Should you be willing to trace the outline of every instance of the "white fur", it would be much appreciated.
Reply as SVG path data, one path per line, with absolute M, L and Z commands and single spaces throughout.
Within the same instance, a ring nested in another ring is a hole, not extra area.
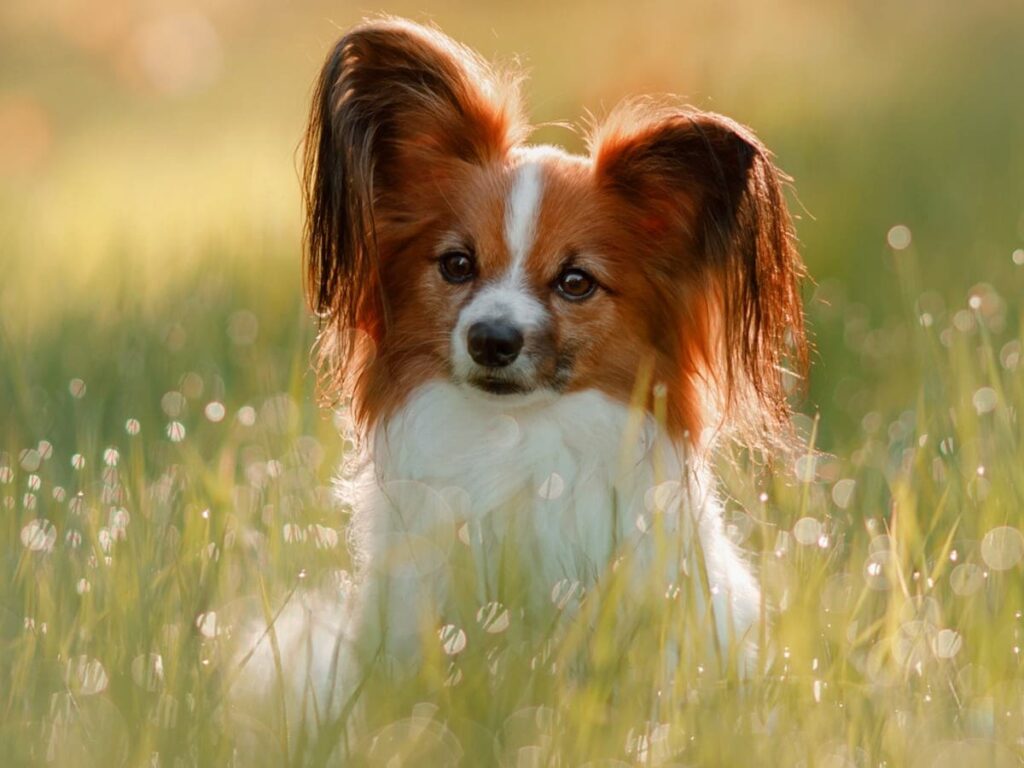
M 510 277 L 516 281 L 521 275 L 523 266 L 533 244 L 543 191 L 543 164 L 540 157 L 528 157 L 522 160 L 515 170 L 511 191 L 506 205 L 504 230 L 506 243 L 511 258 Z
M 548 149 L 540 147 L 531 152 L 523 152 L 513 171 L 513 177 L 504 213 L 504 235 L 510 258 L 508 268 L 500 277 L 480 289 L 461 312 L 451 337 L 451 358 L 456 377 L 465 380 L 479 368 L 469 354 L 467 344 L 468 330 L 474 323 L 485 320 L 504 320 L 516 326 L 527 338 L 547 322 L 548 316 L 544 306 L 530 290 L 525 279 L 524 264 L 533 246 L 537 220 L 543 197 L 543 160 Z M 509 375 L 528 381 L 535 372 L 528 350 L 506 370 Z
M 468 352 L 468 330 L 474 323 L 485 320 L 504 320 L 513 323 L 527 339 L 547 322 L 547 312 L 537 299 L 522 285 L 513 284 L 505 279 L 480 290 L 461 312 L 451 336 L 451 358 L 454 374 L 459 380 L 465 380 L 481 369 Z M 526 352 L 518 357 L 506 370 L 508 374 L 529 381 L 536 370 L 527 346 Z
M 701 627 L 719 642 L 738 638 L 751 648 L 750 633 L 760 611 L 759 589 L 751 571 L 724 532 L 721 507 L 707 466 L 684 460 L 684 450 L 661 434 L 651 419 L 593 390 L 560 396 L 550 392 L 527 398 L 485 397 L 457 385 L 439 381 L 425 384 L 373 435 L 369 459 L 340 485 L 341 498 L 354 509 L 350 538 L 357 564 L 356 591 L 330 609 L 291 607 L 276 623 L 291 718 L 298 719 L 299 708 L 337 714 L 358 674 L 348 655 L 359 653 L 353 646 L 383 647 L 392 669 L 409 671 L 416 664 L 420 630 L 446 623 L 446 599 L 452 587 L 445 567 L 453 548 L 470 546 L 481 568 L 474 586 L 481 606 L 497 597 L 494 592 L 498 548 L 513 529 L 534 577 L 526 606 L 548 601 L 559 582 L 588 588 L 607 572 L 615 556 L 631 550 L 639 574 L 653 561 L 652 523 L 660 514 L 662 531 L 675 536 L 679 549 L 664 575 L 667 584 L 696 578 L 698 551 L 704 557 L 715 627 Z M 264 641 L 249 662 L 248 681 L 276 681 L 277 667 L 270 644 Z M 702 602 L 703 590 L 692 592 Z
M 759 613 L 758 584 L 724 532 L 721 509 L 707 467 L 685 463 L 681 448 L 659 433 L 652 420 L 595 391 L 532 399 L 482 398 L 446 381 L 423 386 L 389 422 L 380 426 L 373 439 L 373 461 L 346 490 L 354 510 L 352 533 L 361 568 L 371 586 L 364 588 L 363 599 L 372 600 L 377 589 L 387 591 L 389 603 L 385 631 L 398 651 L 427 618 L 435 624 L 445 617 L 423 617 L 420 609 L 443 611 L 446 590 L 443 564 L 449 548 L 460 545 L 459 527 L 483 564 L 496 563 L 491 551 L 513 527 L 524 544 L 523 557 L 533 564 L 538 600 L 548 600 L 553 586 L 565 579 L 591 586 L 625 547 L 636 543 L 640 565 L 651 556 L 647 546 L 654 515 L 664 514 L 665 531 L 678 533 L 682 549 L 675 566 L 675 577 L 697 551 L 690 532 L 697 530 L 706 565 L 719 639 L 744 635 Z M 477 586 L 482 604 L 495 596 L 486 594 L 490 574 L 483 572 Z M 402 557 L 403 549 L 418 554 L 417 563 Z

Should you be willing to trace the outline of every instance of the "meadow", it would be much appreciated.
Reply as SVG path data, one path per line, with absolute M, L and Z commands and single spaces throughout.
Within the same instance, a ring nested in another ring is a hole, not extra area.
M 810 274 L 804 297 L 815 348 L 806 396 L 795 403 L 804 453 L 766 466 L 736 451 L 721 460 L 729 529 L 757 567 L 769 606 L 757 671 L 741 682 L 727 653 L 713 661 L 687 628 L 698 621 L 684 583 L 651 584 L 649 601 L 625 606 L 620 598 L 628 564 L 590 591 L 570 583 L 552 585 L 550 629 L 540 642 L 508 600 L 477 605 L 468 597 L 457 622 L 425 631 L 422 670 L 400 687 L 370 678 L 358 728 L 330 722 L 315 739 L 282 718 L 280 696 L 231 705 L 243 622 L 319 596 L 340 596 L 352 577 L 345 530 L 348 511 L 334 502 L 330 484 L 352 446 L 344 408 L 321 408 L 308 358 L 317 328 L 302 299 L 300 209 L 295 157 L 313 77 L 329 42 L 367 9 L 329 3 L 129 2 L 34 4 L 17 1 L 0 8 L 0 754 L 3 765 L 503 765 L 1015 766 L 1024 762 L 1024 198 L 1024 103 L 1013 88 L 1024 68 L 1024 11 L 996 0 L 955 8 L 908 0 L 879 8 L 799 3 L 636 4 L 632 11 L 581 3 L 482 6 L 449 1 L 428 9 L 444 30 L 496 58 L 524 57 L 538 139 L 581 149 L 579 135 L 551 123 L 606 109 L 631 92 L 672 91 L 754 126 L 796 182 L 791 201 Z M 663 660 L 667 646 L 683 649 L 668 681 Z M 398 2 L 386 10 L 424 19 L 422 8 Z

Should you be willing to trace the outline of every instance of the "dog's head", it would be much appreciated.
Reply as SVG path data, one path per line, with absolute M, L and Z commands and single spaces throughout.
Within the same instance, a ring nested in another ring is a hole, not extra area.
M 306 148 L 308 293 L 323 322 L 321 357 L 333 385 L 350 390 L 358 419 L 366 426 L 388 416 L 420 384 L 441 378 L 507 405 L 591 389 L 651 408 L 663 392 L 668 429 L 697 436 L 710 416 L 753 437 L 772 434 L 789 415 L 782 378 L 785 359 L 804 364 L 805 345 L 798 283 L 802 270 L 776 168 L 752 131 L 720 115 L 637 100 L 619 107 L 590 133 L 588 157 L 570 155 L 556 148 L 527 146 L 516 76 L 499 72 L 436 30 L 387 18 L 364 23 L 346 34 L 331 51 L 316 88 Z

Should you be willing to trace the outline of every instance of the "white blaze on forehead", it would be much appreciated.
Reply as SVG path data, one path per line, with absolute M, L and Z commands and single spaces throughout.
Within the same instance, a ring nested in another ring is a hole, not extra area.
M 536 224 L 543 195 L 543 166 L 539 157 L 530 152 L 516 168 L 509 196 L 506 202 L 504 235 L 511 259 L 509 275 L 514 278 L 520 277 L 523 264 L 533 244 L 536 230 Z
M 525 350 L 508 369 L 510 374 L 527 378 L 533 375 L 535 364 L 530 353 L 530 339 L 534 331 L 543 327 L 549 320 L 547 310 L 538 296 L 534 294 L 525 275 L 525 262 L 535 244 L 536 229 L 544 194 L 544 172 L 546 164 L 554 157 L 566 157 L 556 148 L 547 145 L 515 149 L 511 171 L 512 177 L 504 208 L 504 237 L 510 260 L 507 269 L 482 286 L 462 310 L 452 334 L 452 365 L 457 378 L 468 378 L 478 367 L 472 360 L 467 347 L 467 331 L 476 321 L 501 320 L 515 325 L 528 338 Z

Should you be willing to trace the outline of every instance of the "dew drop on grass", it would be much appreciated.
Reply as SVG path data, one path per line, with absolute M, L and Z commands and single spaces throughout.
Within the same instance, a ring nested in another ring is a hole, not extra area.
M 998 398 L 994 389 L 990 387 L 982 387 L 974 393 L 972 400 L 976 412 L 980 415 L 993 411 L 996 407 L 998 402 Z
M 304 528 L 297 524 L 289 522 L 282 525 L 282 535 L 286 543 L 300 543 L 306 541 L 306 532 Z
M 219 634 L 218 620 L 216 612 L 211 611 L 198 614 L 195 621 L 195 625 L 201 635 L 206 638 L 211 639 L 215 637 Z
M 962 597 L 970 596 L 983 586 L 984 578 L 981 570 L 978 566 L 968 563 L 963 563 L 955 566 L 950 575 L 950 585 L 954 593 Z
M 41 479 L 39 475 L 35 474 L 31 474 L 27 479 L 27 486 L 30 491 L 39 491 L 41 487 Z
M 71 465 L 73 469 L 78 470 L 82 470 L 85 466 L 85 459 L 83 455 L 78 453 L 74 453 L 71 458 Z
M 122 508 L 115 508 L 110 510 L 108 517 L 108 526 L 113 530 L 118 530 L 123 531 L 127 529 L 130 521 L 130 515 L 126 509 Z
M 35 519 L 26 524 L 21 530 L 20 539 L 23 546 L 30 551 L 39 552 L 48 552 L 52 551 L 57 535 L 56 527 L 49 521 L 45 519 Z
M 53 447 L 51 443 L 45 439 L 38 442 L 37 450 L 44 461 L 51 459 L 53 452 Z
M 816 476 L 818 460 L 817 456 L 808 454 L 799 457 L 795 463 L 795 475 L 800 482 L 806 483 L 810 483 L 814 481 Z
M 456 655 L 465 649 L 467 642 L 466 632 L 452 624 L 446 624 L 439 631 L 439 638 L 442 644 L 442 648 L 445 654 L 451 656 Z
M 455 687 L 462 681 L 463 677 L 462 671 L 456 664 L 452 663 L 449 668 L 444 683 L 444 687 Z
M 169 391 L 162 396 L 161 401 L 161 408 L 168 418 L 173 419 L 177 419 L 183 412 L 186 404 L 186 400 L 183 394 L 177 391 Z
M 963 333 L 970 333 L 975 329 L 976 325 L 975 315 L 971 312 L 967 310 L 958 310 L 953 317 L 953 326 L 959 331 Z
M 1004 344 L 999 353 L 1000 362 L 1003 368 L 1008 371 L 1012 371 L 1016 370 L 1020 363 L 1021 357 L 1021 343 L 1017 340 L 1012 340 Z
M 14 477 L 14 473 L 12 469 L 8 466 L 0 466 L 0 484 L 8 484 L 12 482 Z
M 912 241 L 912 235 L 911 230 L 905 225 L 899 224 L 890 228 L 887 234 L 887 242 L 890 247 L 895 250 L 904 250 L 909 247 Z
M 481 607 L 477 612 L 476 616 L 476 620 L 487 633 L 494 634 L 499 634 L 505 631 L 509 626 L 510 620 L 508 611 L 500 602 L 489 602 Z
M 52 495 L 53 499 L 59 503 L 61 503 L 65 500 L 66 496 L 66 491 L 63 487 L 59 486 L 55 486 L 52 491 Z
M 942 629 L 933 636 L 932 641 L 932 648 L 937 658 L 946 659 L 950 659 L 957 655 L 962 647 L 963 641 L 961 635 L 952 629 Z
M 790 551 L 792 547 L 791 543 L 793 536 L 787 531 L 779 531 L 773 548 L 774 554 L 776 558 L 781 559 L 785 557 Z
M 186 430 L 184 425 L 179 421 L 171 421 L 166 428 L 166 433 L 171 442 L 178 443 L 184 440 L 186 435 Z
M 336 548 L 339 542 L 339 532 L 333 528 L 319 524 L 313 524 L 310 528 L 314 543 L 317 549 L 332 549 Z
M 557 609 L 564 610 L 574 598 L 578 600 L 582 599 L 584 590 L 580 582 L 575 580 L 562 579 L 553 586 L 551 593 L 551 600 Z
M 673 480 L 668 480 L 654 486 L 646 491 L 644 497 L 644 506 L 648 512 L 657 513 L 671 511 L 678 502 L 678 497 L 681 487 L 680 482 Z
M 804 517 L 797 521 L 793 527 L 793 535 L 799 544 L 806 546 L 815 545 L 822 534 L 822 526 L 819 520 L 809 517 Z
M 831 493 L 833 501 L 839 509 L 848 509 L 851 503 L 856 485 L 856 480 L 846 478 L 840 480 L 834 485 Z
M 134 418 L 130 418 L 126 421 L 125 428 L 128 435 L 135 436 L 139 434 L 141 427 L 140 422 Z
M 983 560 L 992 570 L 999 571 L 1007 570 L 1018 564 L 1024 556 L 1024 537 L 1016 527 L 1002 526 L 993 529 L 986 534 L 982 540 L 980 549 Z
M 85 382 L 79 378 L 72 378 L 69 383 L 69 392 L 73 398 L 80 399 L 85 396 L 87 387 Z
M 1024 266 L 1024 249 L 1017 249 L 1013 251 L 1011 258 L 1013 263 L 1018 266 Z
M 224 405 L 217 401 L 211 401 L 204 407 L 204 414 L 208 421 L 215 423 L 219 423 L 224 419 L 226 412 Z
M 237 412 L 237 419 L 240 424 L 246 427 L 251 427 L 255 424 L 256 418 L 256 414 L 255 409 L 251 406 L 244 406 Z
M 83 595 L 91 591 L 91 585 L 87 578 L 80 578 L 76 584 L 76 591 L 79 595 Z
M 69 510 L 75 515 L 80 515 L 84 513 L 85 509 L 85 501 L 83 492 L 79 492 L 69 501 Z
M 41 464 L 41 456 L 37 449 L 32 448 L 22 450 L 19 456 L 19 463 L 22 469 L 29 472 L 34 472 L 38 470 Z
M 116 448 L 110 447 L 104 450 L 103 458 L 104 464 L 108 467 L 115 467 L 118 465 L 120 456 Z
M 99 694 L 107 688 L 108 682 L 108 676 L 100 660 L 88 658 L 85 654 L 69 660 L 67 669 L 66 682 L 73 692 L 83 696 Z
M 864 569 L 865 582 L 869 588 L 878 591 L 886 591 L 891 587 L 888 572 L 892 556 L 890 550 L 881 550 L 873 553 L 866 559 Z

